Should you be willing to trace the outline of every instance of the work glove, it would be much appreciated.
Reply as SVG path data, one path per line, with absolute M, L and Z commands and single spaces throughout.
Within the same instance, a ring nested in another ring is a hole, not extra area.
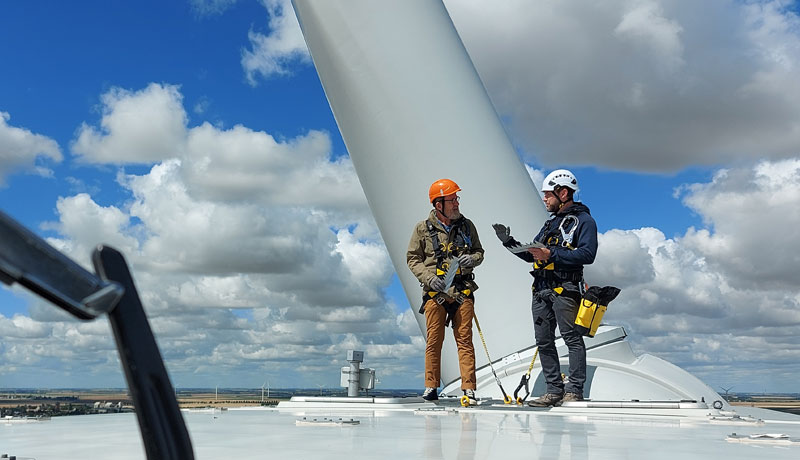
M 498 238 L 504 244 L 511 240 L 510 228 L 502 224 L 496 223 L 492 225 L 495 231 Z
M 443 280 L 437 276 L 432 275 L 428 281 L 428 285 L 434 290 L 440 292 L 444 291 L 446 287 L 444 280 Z
M 469 268 L 474 266 L 475 262 L 473 258 L 468 254 L 463 254 L 459 256 L 458 257 L 459 266 L 463 268 Z

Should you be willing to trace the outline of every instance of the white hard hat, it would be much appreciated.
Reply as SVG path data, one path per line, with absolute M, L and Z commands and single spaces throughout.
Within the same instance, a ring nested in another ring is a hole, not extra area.
M 559 169 L 553 171 L 547 175 L 543 181 L 542 192 L 550 191 L 554 191 L 556 187 L 567 187 L 576 192 L 579 190 L 577 180 L 571 171 L 564 169 Z

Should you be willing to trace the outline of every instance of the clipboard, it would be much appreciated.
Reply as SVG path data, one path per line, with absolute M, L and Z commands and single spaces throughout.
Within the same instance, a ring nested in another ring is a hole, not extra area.
M 460 266 L 459 260 L 456 258 L 451 259 L 449 268 L 446 274 L 444 279 L 445 285 L 443 292 L 447 292 L 452 285 L 455 276 Z
M 533 241 L 533 242 L 525 244 L 517 245 L 519 246 L 508 247 L 509 251 L 516 254 L 517 253 L 527 252 L 528 249 L 537 248 L 546 248 L 546 245 L 542 244 L 542 243 L 537 241 Z

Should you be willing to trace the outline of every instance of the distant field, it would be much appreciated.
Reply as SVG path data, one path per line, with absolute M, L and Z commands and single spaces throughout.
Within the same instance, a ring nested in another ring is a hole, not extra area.
M 746 401 L 733 401 L 729 403 L 733 406 L 737 406 L 756 407 L 774 410 L 800 415 L 800 400 L 795 399 L 791 400 L 780 399 L 780 400 L 759 399 L 758 400 Z
M 259 405 L 263 403 L 260 396 L 260 390 L 258 394 L 229 394 L 223 393 L 215 394 L 214 392 L 208 393 L 197 393 L 179 394 L 178 399 L 179 406 L 183 408 L 202 407 L 235 407 Z M 265 398 L 263 402 L 270 405 L 274 405 L 280 400 L 288 400 L 288 397 L 281 398 L 277 398 L 270 396 L 270 398 Z
M 25 405 L 31 406 L 61 404 L 74 404 L 92 405 L 96 402 L 132 405 L 131 398 L 127 391 L 117 390 L 54 390 L 32 393 L 0 393 L 0 407 L 15 407 Z M 180 407 L 227 407 L 250 406 L 262 404 L 261 389 L 256 393 L 235 392 L 235 393 L 220 392 L 216 394 L 212 392 L 180 392 L 177 397 Z M 270 395 L 269 401 L 265 396 L 264 403 L 269 404 L 276 404 L 281 399 L 288 399 L 287 397 L 279 398 Z
M 269 398 L 265 393 L 262 400 L 262 389 L 221 389 L 217 391 L 206 389 L 184 389 L 177 391 L 177 399 L 181 408 L 214 407 L 232 407 L 251 406 L 263 404 L 274 405 L 283 400 L 288 400 L 294 395 L 307 395 L 346 396 L 346 391 L 326 391 L 322 393 L 317 389 L 276 389 L 270 391 Z M 96 402 L 122 403 L 122 405 L 132 405 L 131 399 L 127 391 L 123 389 L 55 389 L 53 390 L 18 390 L 14 391 L 0 390 L 0 407 L 14 407 L 22 405 L 65 404 L 77 404 L 92 405 Z M 766 408 L 800 415 L 800 400 L 797 396 L 775 395 L 774 397 L 761 396 L 738 399 L 731 398 L 730 404 L 734 406 L 742 406 Z M 370 393 L 375 396 L 408 396 L 414 390 L 382 390 Z

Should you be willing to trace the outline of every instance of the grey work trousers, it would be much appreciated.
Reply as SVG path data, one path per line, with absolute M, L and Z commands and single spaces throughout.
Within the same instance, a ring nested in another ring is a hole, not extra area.
M 586 350 L 582 335 L 575 327 L 575 320 L 579 306 L 577 298 L 580 297 L 578 284 L 566 281 L 562 286 L 566 290 L 560 295 L 550 289 L 538 290 L 533 293 L 532 308 L 535 335 L 544 377 L 547 384 L 547 393 L 559 394 L 568 393 L 575 393 L 583 395 L 583 388 L 586 378 Z M 555 331 L 557 325 L 561 335 L 564 340 L 569 351 L 569 377 L 566 388 L 562 379 L 559 358 L 555 343 Z

